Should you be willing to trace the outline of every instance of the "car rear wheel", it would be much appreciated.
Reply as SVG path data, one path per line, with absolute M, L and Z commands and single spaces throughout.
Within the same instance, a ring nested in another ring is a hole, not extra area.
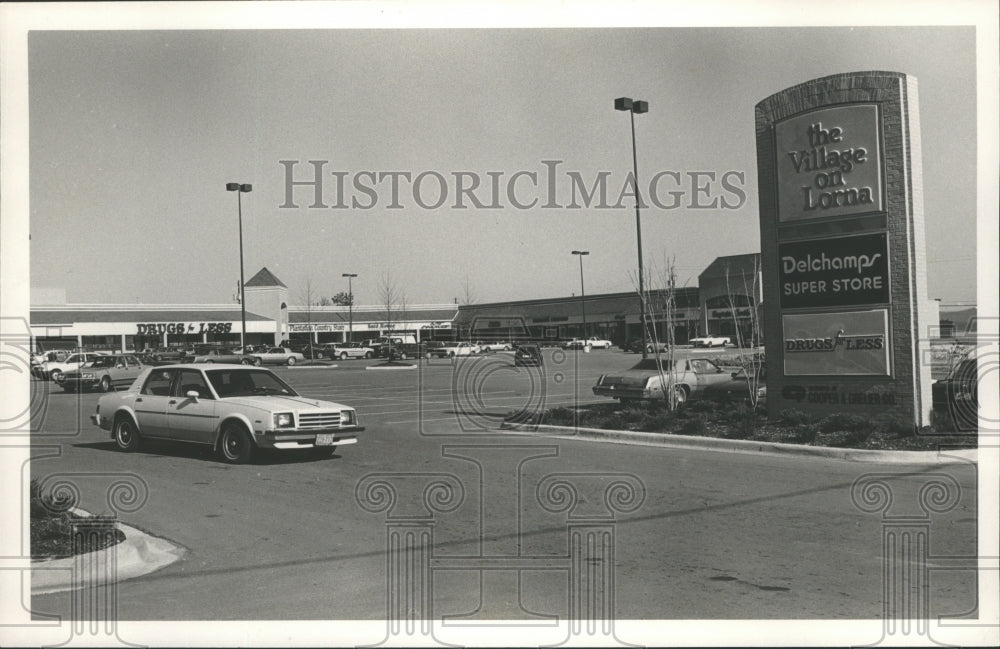
M 254 358 L 253 362 L 254 366 L 261 366 L 263 362 L 261 358 L 257 357 L 258 358 Z
M 104 376 L 101 380 L 100 384 L 100 388 L 102 392 L 107 392 L 111 391 L 112 387 L 110 377 Z
M 402 360 L 407 360 L 408 356 L 407 353 L 403 352 L 402 351 L 399 355 L 399 358 Z
M 125 452 L 134 452 L 139 448 L 140 442 L 140 437 L 136 426 L 132 419 L 126 415 L 121 415 L 116 420 L 114 426 L 114 439 L 118 449 Z
M 372 352 L 368 351 L 370 352 L 366 352 L 364 356 L 367 359 L 371 359 L 373 356 Z
M 50 379 L 56 383 L 60 385 L 63 381 L 63 372 L 60 370 L 53 370 L 50 374 Z
M 241 362 L 241 364 L 247 366 L 251 364 L 251 361 L 248 359 L 242 359 Z
M 347 352 L 341 352 L 340 357 L 341 360 L 347 360 L 348 356 Z
M 678 405 L 685 403 L 688 399 L 689 394 L 687 386 L 679 385 L 675 385 L 674 388 L 675 399 L 675 403 Z
M 219 451 L 222 458 L 225 462 L 233 464 L 244 464 L 249 462 L 253 453 L 253 446 L 248 435 L 242 425 L 230 422 L 224 425 L 219 442 Z

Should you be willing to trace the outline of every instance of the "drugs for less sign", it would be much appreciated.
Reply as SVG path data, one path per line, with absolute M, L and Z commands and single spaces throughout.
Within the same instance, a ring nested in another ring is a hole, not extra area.
M 785 376 L 834 375 L 854 375 L 885 376 L 889 374 L 888 353 L 888 322 L 886 309 L 879 310 L 814 314 L 791 314 L 782 316 L 784 364 Z
M 882 304 L 889 302 L 889 279 L 887 253 L 887 239 L 885 233 L 807 241 L 779 243 L 780 304 L 783 309 L 807 307 Z
M 775 129 L 777 151 L 778 217 L 781 222 L 882 211 L 881 171 L 878 130 L 878 111 L 875 105 L 851 105 L 817 110 L 777 123 Z

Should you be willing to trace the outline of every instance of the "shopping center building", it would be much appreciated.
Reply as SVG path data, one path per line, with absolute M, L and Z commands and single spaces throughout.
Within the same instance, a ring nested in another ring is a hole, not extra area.
M 639 338 L 642 307 L 637 291 L 465 305 L 454 304 L 326 306 L 290 305 L 288 287 L 265 267 L 246 282 L 245 290 L 246 344 L 278 344 L 283 341 L 319 343 L 366 340 L 393 333 L 414 335 L 420 340 L 524 340 L 552 340 L 596 336 L 619 344 Z M 244 313 L 239 303 L 190 305 L 115 304 L 96 305 L 54 304 L 52 291 L 34 291 L 29 323 L 36 346 L 46 349 L 75 347 L 132 350 L 213 342 L 239 345 Z M 762 302 L 759 253 L 716 258 L 699 276 L 697 287 L 655 288 L 646 294 L 647 335 L 666 342 L 671 332 L 678 345 L 700 335 L 719 335 L 750 340 L 753 332 L 760 333 L 757 316 Z

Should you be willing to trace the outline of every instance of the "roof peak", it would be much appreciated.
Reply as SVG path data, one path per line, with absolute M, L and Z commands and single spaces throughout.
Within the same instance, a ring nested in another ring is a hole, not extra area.
M 285 288 L 289 288 L 279 279 L 265 266 L 259 271 L 249 280 L 245 283 L 244 287 L 270 287 L 279 286 Z

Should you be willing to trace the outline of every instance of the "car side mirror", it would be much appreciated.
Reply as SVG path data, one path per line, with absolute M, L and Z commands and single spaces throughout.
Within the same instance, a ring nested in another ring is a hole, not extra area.
M 199 392 L 195 390 L 190 390 L 186 392 L 186 397 L 190 398 L 191 399 L 197 400 L 199 396 Z

